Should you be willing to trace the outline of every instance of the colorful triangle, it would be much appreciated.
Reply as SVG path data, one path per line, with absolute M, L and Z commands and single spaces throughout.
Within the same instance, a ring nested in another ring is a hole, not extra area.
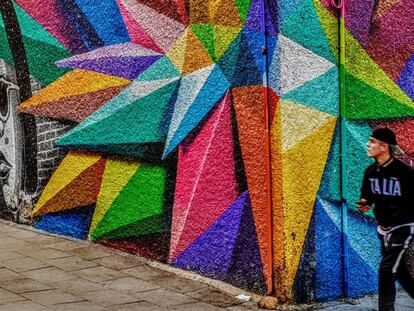
M 50 213 L 92 204 L 96 203 L 102 176 L 105 165 L 105 160 L 99 156 L 92 155 L 74 152 L 70 152 L 63 160 L 50 179 L 43 192 L 32 213 L 34 216 L 38 216 Z

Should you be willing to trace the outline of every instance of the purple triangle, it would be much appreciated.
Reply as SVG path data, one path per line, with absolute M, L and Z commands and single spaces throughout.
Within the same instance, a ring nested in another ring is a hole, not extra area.
M 245 25 L 245 29 L 252 30 L 258 32 L 262 32 L 262 22 L 263 16 L 261 4 L 261 0 L 253 0 L 251 4 L 248 16 Z M 266 19 L 266 33 L 272 35 L 276 35 L 278 31 L 278 17 L 277 6 L 276 1 L 265 0 L 264 6 Z
M 260 32 L 261 30 L 261 18 L 262 20 L 261 7 L 260 0 L 253 0 L 251 3 L 250 9 L 245 24 L 245 28 L 255 31 Z
M 190 270 L 194 270 L 206 276 L 221 280 L 225 279 L 228 273 L 228 269 L 232 261 L 233 251 L 238 235 L 242 217 L 243 211 L 247 202 L 249 202 L 249 196 L 247 191 L 242 194 L 239 197 L 210 228 L 201 235 L 182 253 L 172 262 L 173 265 L 180 268 Z
M 131 80 L 133 80 L 139 76 L 143 72 L 159 59 L 162 57 L 157 55 L 158 56 L 120 57 L 103 57 L 95 59 L 72 60 L 60 61 L 58 65 L 61 67 L 67 67 L 75 69 L 84 69 L 121 77 Z
M 267 290 L 263 273 L 263 268 L 259 248 L 253 214 L 250 201 L 249 198 L 246 202 L 242 217 L 241 223 L 239 229 L 239 233 L 236 244 L 233 250 L 233 257 L 231 265 L 228 271 L 228 275 L 225 281 L 245 289 L 264 294 Z

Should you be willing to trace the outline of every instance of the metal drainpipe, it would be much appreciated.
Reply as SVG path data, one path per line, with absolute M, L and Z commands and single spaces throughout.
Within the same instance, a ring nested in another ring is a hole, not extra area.
M 347 203 L 347 181 L 346 176 L 347 172 L 346 163 L 346 126 L 345 122 L 346 110 L 346 100 L 345 93 L 346 89 L 345 80 L 345 14 L 345 0 L 340 0 L 336 3 L 337 0 L 331 0 L 332 5 L 339 10 L 338 24 L 339 30 L 339 85 L 340 101 L 339 114 L 340 122 L 339 126 L 340 134 L 340 173 L 341 183 L 340 187 L 341 205 L 341 235 L 342 249 L 343 271 L 343 289 L 345 298 L 349 296 L 349 286 L 348 237 L 348 225 L 347 220 L 348 216 Z
M 266 234 L 269 248 L 267 261 L 269 271 L 267 271 L 271 279 L 268 288 L 267 295 L 274 295 L 273 274 L 273 218 L 272 211 L 271 166 L 270 130 L 269 102 L 268 81 L 268 63 L 267 56 L 268 52 L 267 41 L 266 18 L 265 5 L 265 0 L 260 0 L 261 14 L 261 21 L 262 45 L 262 70 L 263 92 L 264 111 L 265 137 L 265 161 L 266 181 L 265 185 L 266 187 L 266 207 L 267 223 Z

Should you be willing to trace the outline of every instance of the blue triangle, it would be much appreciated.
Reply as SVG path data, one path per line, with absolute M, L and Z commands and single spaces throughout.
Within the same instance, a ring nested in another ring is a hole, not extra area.
M 193 129 L 197 127 L 200 123 L 217 104 L 224 94 L 229 89 L 230 85 L 226 78 L 218 66 L 215 66 L 206 81 L 196 98 L 186 113 L 164 152 L 163 159 L 167 157 L 182 141 Z
M 405 93 L 414 101 L 414 53 L 413 53 L 407 62 L 399 77 L 398 84 Z
M 280 33 L 308 49 L 334 63 L 338 62 L 337 61 L 334 56 L 327 41 L 326 36 L 320 24 L 318 15 L 315 11 L 315 8 L 311 0 L 304 0 L 302 6 L 288 19 L 284 21 L 280 29 Z
M 56 234 L 62 235 L 69 236 L 79 239 L 86 239 L 87 237 L 91 221 L 94 210 L 94 206 L 87 207 L 83 207 L 77 208 L 55 213 L 48 214 L 42 217 L 40 221 L 35 225 L 35 228 Z
M 339 94 L 338 71 L 335 66 L 319 77 L 306 83 L 282 96 L 282 99 L 290 100 L 319 110 L 333 115 L 338 117 L 339 111 Z

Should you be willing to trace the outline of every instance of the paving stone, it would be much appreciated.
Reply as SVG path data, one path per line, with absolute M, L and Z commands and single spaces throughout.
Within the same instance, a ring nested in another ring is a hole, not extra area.
M 238 306 L 233 306 L 225 308 L 225 310 L 234 311 L 248 311 L 254 309 L 252 310 L 258 309 L 257 305 L 255 308 L 250 308 L 243 305 L 236 305 Z
M 12 302 L 25 300 L 24 298 L 9 291 L 4 289 L 0 289 L 0 304 L 3 303 L 7 303 Z
M 54 288 L 49 285 L 30 279 L 17 279 L 19 280 L 1 281 L 0 283 L 0 287 L 5 289 L 14 293 L 21 293 L 46 290 Z
M 87 268 L 96 267 L 99 265 L 91 261 L 86 260 L 82 258 L 72 256 L 70 257 L 58 258 L 54 259 L 46 260 L 48 263 L 65 271 L 72 271 L 79 270 Z
M 208 311 L 215 311 L 224 310 L 221 308 L 217 307 L 210 304 L 205 303 L 201 302 L 194 302 L 196 303 L 192 303 L 181 305 L 175 306 L 171 308 L 171 310 L 190 311 L 201 311 L 199 310 Z
M 66 251 L 66 252 L 78 257 L 80 257 L 89 260 L 112 256 L 112 254 L 108 252 L 107 253 L 104 249 L 91 246 L 92 247 L 84 247 L 73 249 Z
M 137 277 L 137 278 L 149 281 L 161 278 L 162 277 L 174 276 L 174 274 L 164 271 L 150 267 L 147 265 L 141 265 L 143 266 L 138 266 L 133 268 L 122 270 L 121 270 L 123 273 Z
M 163 287 L 166 287 L 172 289 L 172 290 L 184 293 L 208 287 L 208 285 L 195 281 L 187 279 L 177 276 L 172 276 L 168 277 L 165 277 L 154 280 L 154 282 L 158 284 L 162 284 Z
M 112 306 L 130 303 L 141 301 L 136 297 L 124 294 L 114 290 L 103 290 L 99 291 L 79 293 L 79 297 L 80 296 L 94 303 L 105 306 Z
M 92 261 L 100 265 L 116 270 L 122 270 L 134 267 L 141 265 L 145 264 L 144 263 L 134 259 L 122 256 L 116 255 L 110 255 L 112 256 L 95 259 Z
M 46 260 L 61 258 L 72 256 L 69 254 L 53 249 L 40 249 L 36 252 L 32 252 L 32 250 L 22 250 L 18 252 L 37 259 Z
M 11 249 L 16 250 L 22 249 L 22 248 L 30 246 L 30 243 L 25 241 L 14 238 L 8 237 L 2 237 L 0 240 L 0 249 L 4 249 L 9 250 Z
M 17 301 L 19 302 L 15 302 L 3 304 L 0 305 L 0 311 L 48 311 L 53 310 L 46 307 L 31 301 Z
M 111 281 L 100 283 L 104 286 L 121 292 L 130 293 L 135 293 L 153 290 L 161 287 L 153 283 L 149 282 L 133 277 L 126 277 L 124 278 L 123 278 L 112 281 Z
M 19 274 L 9 270 L 5 268 L 0 268 L 0 280 L 4 281 L 11 280 L 20 279 L 24 279 L 24 277 Z
M 82 241 L 63 241 L 61 242 L 53 243 L 48 245 L 48 248 L 50 248 L 65 252 L 65 251 L 72 250 L 84 247 L 88 247 L 91 245 L 88 243 L 83 243 L 82 245 Z
M 85 301 L 81 302 L 76 302 L 72 303 L 55 305 L 53 309 L 57 311 L 87 311 L 98 311 L 107 310 L 107 309 L 103 307 L 88 301 Z
M 137 302 L 139 303 L 134 303 L 121 305 L 117 306 L 113 309 L 110 310 L 117 311 L 165 311 L 168 309 L 151 304 L 147 302 Z
M 186 304 L 187 303 L 196 302 L 196 300 L 183 294 L 166 289 L 160 288 L 162 289 L 158 289 L 150 291 L 135 294 L 133 295 L 141 300 L 144 300 L 152 304 L 154 304 L 164 308 L 176 305 Z
M 95 282 L 104 282 L 106 281 L 121 278 L 126 276 L 122 273 L 118 271 L 106 267 L 98 266 L 100 267 L 96 267 L 84 269 L 72 272 L 73 274 L 85 279 Z
M 76 294 L 84 292 L 95 291 L 103 290 L 104 288 L 103 286 L 97 283 L 93 282 L 81 278 L 77 278 L 75 279 L 67 280 L 56 282 L 51 283 L 53 286 L 66 292 Z
M 30 271 L 20 273 L 27 278 L 28 278 L 48 283 L 52 282 L 56 282 L 64 280 L 68 280 L 72 279 L 77 278 L 76 276 L 69 273 L 61 270 L 54 267 L 48 267 L 50 268 L 46 268 Z
M 25 256 L 16 252 L 5 250 L 1 250 L 0 253 L 0 262 L 2 261 L 9 260 L 13 259 L 22 258 Z
M 189 296 L 197 299 L 203 302 L 205 302 L 214 305 L 218 307 L 227 307 L 241 304 L 242 302 L 241 301 L 227 295 L 215 289 L 208 287 L 207 288 L 203 288 L 195 291 L 189 292 L 186 294 Z
M 28 257 L 22 257 L 24 258 L 20 258 L 8 260 L 3 262 L 2 265 L 7 268 L 15 272 L 21 272 L 39 269 L 41 268 L 50 267 L 50 264 L 45 263 L 41 261 Z
M 57 289 L 40 291 L 35 292 L 23 293 L 21 295 L 26 298 L 33 301 L 43 305 L 47 305 L 49 306 L 59 304 L 75 302 L 81 301 L 85 301 L 85 299 L 73 295 L 62 291 Z
M 40 234 L 36 232 L 28 230 L 21 229 L 12 233 L 6 234 L 11 237 L 25 240 L 38 239 L 40 238 L 41 239 L 42 234 Z

